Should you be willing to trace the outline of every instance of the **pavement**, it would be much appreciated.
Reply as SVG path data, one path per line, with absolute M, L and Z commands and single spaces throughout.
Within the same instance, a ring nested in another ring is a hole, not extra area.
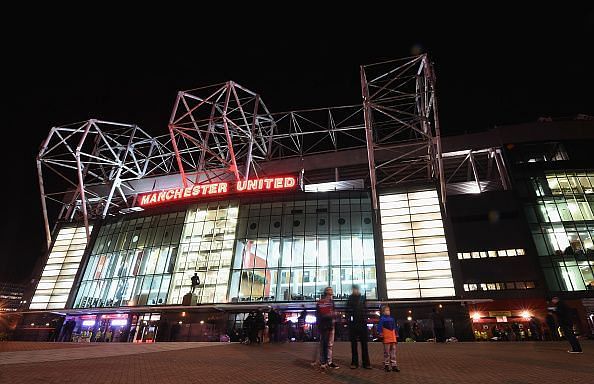
M 439 383 L 495 383 L 499 384 L 544 383 L 591 383 L 594 376 L 594 341 L 581 341 L 585 352 L 579 355 L 567 354 L 568 344 L 564 342 L 486 342 L 441 344 L 427 343 L 398 343 L 398 360 L 401 372 L 383 372 L 383 346 L 378 343 L 369 343 L 373 370 L 349 369 L 350 357 L 350 343 L 336 342 L 334 349 L 334 360 L 341 367 L 336 370 L 321 371 L 310 364 L 317 346 L 313 343 L 300 343 L 248 346 L 232 343 L 157 343 L 153 344 L 101 343 L 80 344 L 58 343 L 0 342 L 0 383 L 61 383 L 111 383 L 141 384 L 158 383 L 172 384 L 211 383 L 246 383 L 346 383 L 361 384 L 390 382 L 434 384 Z

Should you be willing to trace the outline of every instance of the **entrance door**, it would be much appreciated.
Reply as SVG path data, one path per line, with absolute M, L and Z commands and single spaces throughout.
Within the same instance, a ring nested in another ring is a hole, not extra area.
M 135 336 L 133 340 L 137 343 L 152 343 L 156 341 L 158 330 L 158 325 L 160 318 L 160 314 L 156 313 L 149 313 L 138 316 L 138 320 L 135 327 L 136 331 Z
M 156 337 L 158 329 L 158 327 L 156 323 L 150 322 L 147 326 L 143 327 L 143 332 L 141 338 L 141 342 L 147 343 L 151 343 L 155 342 Z

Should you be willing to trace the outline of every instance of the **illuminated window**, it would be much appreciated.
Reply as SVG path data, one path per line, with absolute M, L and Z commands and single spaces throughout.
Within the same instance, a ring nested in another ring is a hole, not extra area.
M 173 269 L 177 256 L 184 219 L 186 212 L 182 211 L 138 218 L 120 217 L 106 222 L 100 228 L 80 283 L 74 304 L 74 308 L 85 308 L 154 305 L 162 305 L 166 303 Z
M 424 190 L 401 193 L 380 195 L 380 207 L 383 243 L 388 298 L 392 299 L 401 298 L 412 298 L 453 296 L 455 293 L 438 197 L 436 190 Z M 468 258 L 481 257 L 478 253 L 464 253 L 461 257 Z
M 206 204 L 193 205 L 188 210 L 184 223 L 180 247 L 174 271 L 172 290 L 167 301 L 170 304 L 181 304 L 184 295 L 191 291 L 191 279 L 194 273 L 198 274 L 201 284 L 195 291 L 199 303 L 219 303 L 227 301 L 227 293 L 239 208 L 237 202 L 220 201 Z
M 533 281 L 521 281 L 517 282 L 505 282 L 483 283 L 473 283 L 463 284 L 464 291 L 484 291 L 507 290 L 517 290 L 534 289 L 536 286 Z
M 302 201 L 288 201 L 245 205 L 240 207 L 228 300 L 235 302 L 270 301 L 313 301 L 319 297 L 324 288 L 331 286 L 337 300 L 347 299 L 353 284 L 359 285 L 368 298 L 377 298 L 377 290 L 371 205 L 370 198 L 358 192 L 329 192 L 328 198 Z M 405 249 L 413 246 L 413 242 L 405 239 L 402 233 L 412 231 L 411 227 L 397 222 L 389 223 L 389 230 L 394 233 L 394 249 Z M 394 201 L 394 206 L 398 207 L 398 202 Z
M 84 226 L 80 227 L 61 228 L 58 233 L 30 305 L 29 309 L 63 309 L 65 306 L 76 276 L 87 242 L 86 231 Z M 92 232 L 92 225 L 88 228 Z
M 547 173 L 543 176 L 532 177 L 527 181 L 532 190 L 534 202 L 525 206 L 525 212 L 531 227 L 532 234 L 548 286 L 551 291 L 573 291 L 590 290 L 594 285 L 594 270 L 589 262 L 594 254 L 594 172 L 570 172 L 556 171 Z
M 458 252 L 457 256 L 459 260 L 474 258 L 486 258 L 505 257 L 525 255 L 525 249 L 510 249 L 508 250 L 493 250 L 485 251 L 463 252 Z

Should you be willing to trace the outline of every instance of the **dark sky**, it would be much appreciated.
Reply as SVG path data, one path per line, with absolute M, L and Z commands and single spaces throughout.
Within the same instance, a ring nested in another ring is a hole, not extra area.
M 4 119 L 2 156 L 4 180 L 2 191 L 3 224 L 0 233 L 0 280 L 19 281 L 27 280 L 35 262 L 42 254 L 44 238 L 34 156 L 51 126 L 90 118 L 135 123 L 156 136 L 164 133 L 177 91 L 231 79 L 260 94 L 271 111 L 360 103 L 359 65 L 389 59 L 409 56 L 413 47 L 419 46 L 431 55 L 436 67 L 442 129 L 445 134 L 487 129 L 497 124 L 533 121 L 540 116 L 568 116 L 580 113 L 594 114 L 593 80 L 594 14 L 589 6 L 521 8 L 422 8 L 418 6 L 388 10 L 366 3 L 349 15 L 334 11 L 252 8 L 260 12 L 253 17 L 242 11 L 230 16 L 231 9 L 192 11 L 180 8 L 165 12 L 160 9 L 150 17 L 133 12 L 87 12 L 75 17 L 38 14 L 4 15 L 6 20 L 14 16 L 15 27 L 4 25 L 2 51 L 4 69 L 1 90 L 8 102 L 3 102 Z

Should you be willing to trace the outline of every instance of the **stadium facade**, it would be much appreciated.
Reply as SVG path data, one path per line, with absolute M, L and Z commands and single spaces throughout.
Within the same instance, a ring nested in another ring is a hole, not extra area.
M 300 310 L 312 310 L 323 288 L 333 286 L 339 311 L 353 284 L 359 285 L 369 299 L 371 326 L 380 303 L 391 303 L 401 324 L 419 324 L 420 337 L 431 337 L 431 309 L 438 308 L 445 314 L 448 334 L 462 340 L 489 337 L 493 325 L 517 323 L 527 336 L 530 317 L 545 318 L 547 295 L 562 295 L 575 310 L 578 333 L 593 334 L 594 262 L 594 163 L 588 151 L 594 137 L 594 122 L 587 118 L 499 127 L 484 132 L 441 137 L 434 72 L 426 55 L 420 56 L 361 67 L 362 104 L 358 105 L 271 114 L 259 95 L 233 82 L 178 92 L 166 136 L 153 137 L 135 125 L 93 120 L 52 128 L 37 159 L 48 246 L 47 256 L 36 274 L 37 282 L 14 335 L 21 339 L 57 338 L 57 327 L 68 321 L 74 339 L 149 342 L 163 340 L 211 340 L 240 327 L 246 312 L 273 307 L 283 310 L 294 323 Z M 201 283 L 192 289 L 191 278 L 196 273 Z

